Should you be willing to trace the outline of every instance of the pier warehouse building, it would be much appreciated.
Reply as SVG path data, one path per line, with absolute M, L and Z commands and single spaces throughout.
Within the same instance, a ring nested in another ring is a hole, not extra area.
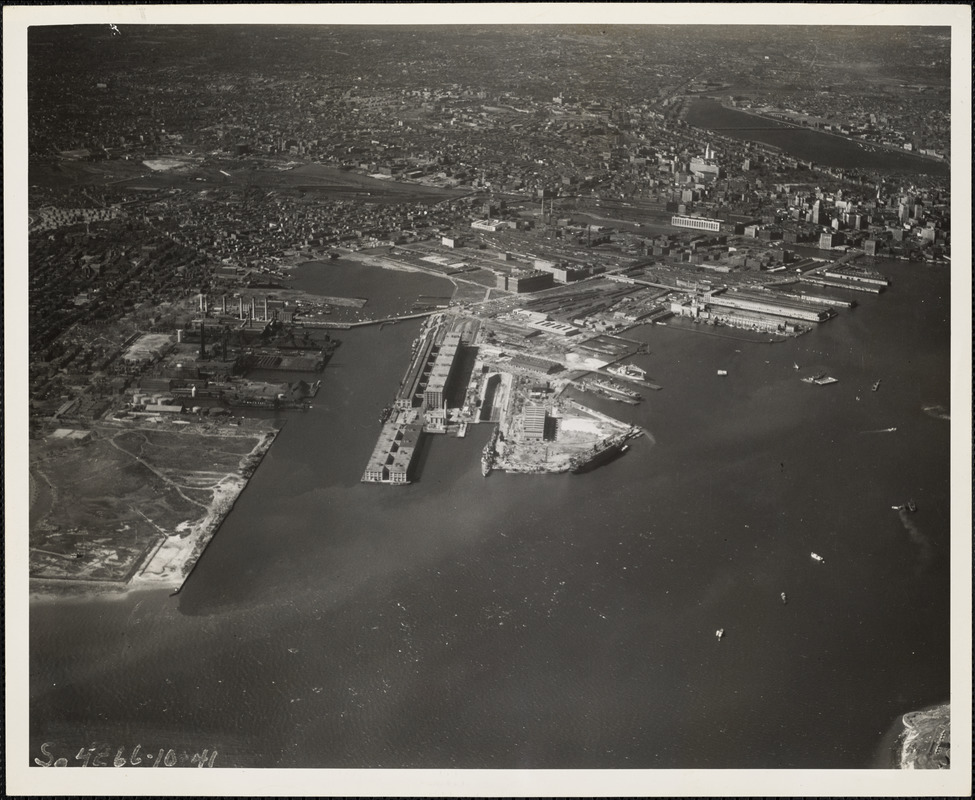
M 461 333 L 447 333 L 437 346 L 438 333 L 429 330 L 415 350 L 413 358 L 397 394 L 394 406 L 400 411 L 422 406 L 429 431 L 444 432 L 446 423 L 446 399 L 456 372 Z M 384 424 L 361 480 L 367 482 L 394 484 L 405 484 L 411 482 L 411 470 L 416 452 L 425 429 L 416 412 L 406 415 L 408 422 L 388 422 Z
M 709 295 L 707 303 L 716 308 L 725 307 L 815 322 L 822 322 L 832 317 L 834 313 L 831 308 L 816 308 L 797 302 L 787 300 L 767 298 L 755 293 L 737 292 L 726 292 L 719 295 Z
M 422 405 L 434 409 L 442 409 L 444 405 L 444 397 L 449 390 L 449 383 L 454 374 L 461 337 L 459 333 L 447 333 L 438 347 L 436 333 L 431 331 L 425 335 L 416 352 L 398 391 L 394 406 L 399 409 L 406 409 Z
M 424 404 L 427 409 L 438 410 L 445 408 L 445 397 L 449 391 L 451 379 L 454 375 L 461 335 L 457 333 L 447 333 L 434 359 L 423 395 Z
M 412 464 L 418 447 L 422 426 L 415 423 L 403 425 L 387 423 L 383 427 L 361 481 L 400 484 L 409 483 Z
M 399 387 L 394 405 L 398 409 L 408 409 L 420 403 L 414 401 L 420 394 L 425 378 L 424 371 L 429 361 L 435 345 L 435 333 L 431 331 L 426 333 L 415 354 L 404 378 Z

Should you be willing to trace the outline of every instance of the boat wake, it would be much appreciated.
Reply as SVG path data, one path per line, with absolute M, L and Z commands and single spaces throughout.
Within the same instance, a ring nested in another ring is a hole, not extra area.
M 922 569 L 927 567 L 931 562 L 934 556 L 934 552 L 932 544 L 928 538 L 918 527 L 912 518 L 908 509 L 903 507 L 897 510 L 902 523 L 912 542 L 918 547 L 919 553 L 919 565 Z

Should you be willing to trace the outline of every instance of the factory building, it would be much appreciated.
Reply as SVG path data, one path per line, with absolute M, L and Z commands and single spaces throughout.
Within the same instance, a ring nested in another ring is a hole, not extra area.
M 497 288 L 517 293 L 533 292 L 552 287 L 554 283 L 554 277 L 551 273 L 538 270 L 516 270 L 508 274 L 498 274 L 497 279 Z
M 542 375 L 551 375 L 562 371 L 563 367 L 561 364 L 534 356 L 520 354 L 516 354 L 511 357 L 509 364 L 513 367 L 537 374 Z
M 471 222 L 470 226 L 472 229 L 490 232 L 494 232 L 511 227 L 508 222 L 498 219 L 489 219 L 485 220 L 475 220 Z
M 577 334 L 579 329 L 572 325 L 561 323 L 548 319 L 538 320 L 534 320 L 527 322 L 528 326 L 537 330 L 562 336 L 571 336 Z
M 535 270 L 551 273 L 555 282 L 564 284 L 574 282 L 580 280 L 593 274 L 593 267 L 562 264 L 557 264 L 553 262 L 542 259 L 535 259 L 534 264 Z

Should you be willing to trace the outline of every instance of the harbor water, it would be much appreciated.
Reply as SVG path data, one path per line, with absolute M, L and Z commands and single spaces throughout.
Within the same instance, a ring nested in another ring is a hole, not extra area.
M 282 413 L 285 427 L 179 595 L 143 591 L 118 598 L 33 603 L 30 610 L 31 750 L 72 754 L 95 741 L 118 747 L 217 749 L 216 767 L 713 768 L 854 768 L 874 766 L 878 745 L 899 714 L 949 699 L 949 274 L 945 266 L 882 262 L 893 284 L 883 295 L 855 295 L 859 305 L 802 337 L 773 345 L 719 337 L 709 328 L 642 327 L 626 334 L 647 342 L 650 352 L 633 358 L 662 389 L 635 406 L 593 398 L 592 407 L 647 428 L 652 437 L 633 441 L 624 456 L 585 475 L 481 475 L 479 456 L 490 429 L 473 425 L 466 438 L 429 437 L 420 456 L 418 482 L 403 488 L 359 483 L 387 405 L 406 366 L 419 321 L 345 330 L 311 411 Z M 319 280 L 321 293 L 341 295 L 353 268 L 372 293 L 404 298 L 450 291 L 440 279 L 345 265 Z M 839 380 L 828 387 L 804 384 L 799 376 L 823 370 Z M 915 514 L 893 510 L 913 498 Z

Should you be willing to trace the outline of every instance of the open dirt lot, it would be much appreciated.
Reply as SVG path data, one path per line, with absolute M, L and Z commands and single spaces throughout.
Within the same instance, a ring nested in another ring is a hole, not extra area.
M 50 437 L 30 442 L 31 483 L 37 487 L 30 520 L 30 575 L 35 578 L 126 583 L 137 577 L 178 584 L 219 524 L 272 441 L 275 432 L 266 427 L 224 428 L 158 424 L 120 425 L 101 423 L 93 428 L 91 437 L 83 441 Z M 167 554 L 165 569 L 156 563 L 159 552 Z

